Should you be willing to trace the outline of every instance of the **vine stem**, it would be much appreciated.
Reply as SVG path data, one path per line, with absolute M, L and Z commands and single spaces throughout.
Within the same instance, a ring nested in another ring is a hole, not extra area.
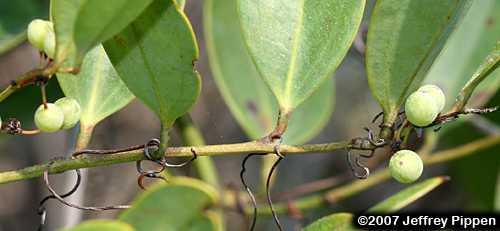
M 384 181 L 390 178 L 390 174 L 388 168 L 370 175 L 366 180 L 353 181 L 352 183 L 328 191 L 322 194 L 310 196 L 286 203 L 281 203 L 275 204 L 275 209 L 277 213 L 288 213 L 289 204 L 292 203 L 295 208 L 302 211 L 319 207 L 320 206 L 334 203 L 352 196 Z M 427 156 L 423 160 L 426 166 L 442 163 L 464 157 L 476 153 L 481 150 L 500 144 L 500 136 L 490 136 L 454 148 L 437 152 Z M 271 216 L 271 211 L 267 208 L 261 207 L 257 210 L 259 215 L 266 215 Z M 250 215 L 252 211 L 250 208 L 245 208 L 245 212 Z
M 120 152 L 113 154 L 98 156 L 85 156 L 74 159 L 59 160 L 55 161 L 49 167 L 48 163 L 40 164 L 18 170 L 2 172 L 0 174 L 0 184 L 18 181 L 38 177 L 40 177 L 48 167 L 50 173 L 59 173 L 75 169 L 95 167 L 137 161 L 145 158 L 142 149 L 138 150 Z M 274 153 L 275 144 L 265 143 L 258 141 L 253 141 L 241 143 L 200 146 L 168 147 L 164 155 L 167 157 L 192 157 L 191 149 L 195 150 L 198 156 L 236 155 L 246 153 Z M 312 144 L 296 146 L 290 145 L 281 145 L 280 150 L 283 155 L 293 154 L 320 153 L 330 152 L 338 150 L 343 150 L 350 147 L 350 141 L 316 144 Z

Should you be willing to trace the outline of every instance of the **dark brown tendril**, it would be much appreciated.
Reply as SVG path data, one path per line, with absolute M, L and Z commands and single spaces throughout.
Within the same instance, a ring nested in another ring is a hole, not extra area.
M 137 180 L 138 184 L 141 189 L 145 190 L 143 182 L 145 177 L 152 178 L 161 179 L 167 182 L 167 179 L 163 176 L 161 174 L 167 167 L 176 168 L 184 167 L 196 159 L 197 159 L 197 154 L 193 147 L 191 150 L 193 157 L 192 158 L 182 163 L 178 164 L 171 164 L 167 162 L 166 157 L 163 157 L 157 160 L 153 159 L 150 152 L 159 151 L 160 141 L 157 139 L 150 139 L 146 144 L 142 146 L 144 150 L 144 155 L 148 161 L 152 161 L 160 166 L 160 170 L 144 170 L 141 165 L 143 160 L 136 161 L 136 166 L 139 176 Z
M 264 155 L 268 155 L 265 153 L 251 153 L 247 155 L 246 155 L 242 162 L 240 174 L 240 179 L 250 199 L 253 206 L 253 211 L 252 220 L 249 229 L 249 231 L 253 231 L 254 230 L 257 219 L 257 203 L 254 195 L 252 191 L 245 181 L 244 174 L 246 171 L 246 163 L 250 157 L 258 155 L 260 156 Z
M 39 206 L 37 212 L 40 217 L 40 222 L 39 226 L 38 231 L 42 230 L 44 225 L 45 225 L 47 211 L 44 205 L 48 200 L 57 198 L 53 195 L 50 195 L 45 197 L 40 201 Z M 60 196 L 62 198 L 68 197 L 69 196 L 76 192 L 81 182 L 81 173 L 79 169 L 75 170 L 77 178 L 77 179 L 75 184 L 72 189 L 68 192 Z
M 132 146 L 124 148 L 119 149 L 103 150 L 98 150 L 86 149 L 75 152 L 71 155 L 74 157 L 77 157 L 81 155 L 87 154 L 98 155 L 113 154 L 123 152 L 132 151 L 142 149 L 144 148 L 144 145 L 134 145 L 136 146 Z
M 70 207 L 82 210 L 93 211 L 100 211 L 120 209 L 126 209 L 131 207 L 128 205 L 106 206 L 96 207 L 81 206 L 71 203 L 65 200 L 64 198 L 69 196 L 76 192 L 80 185 L 81 181 L 81 174 L 79 169 L 75 170 L 77 174 L 77 180 L 75 185 L 67 194 L 60 195 L 54 190 L 49 180 L 49 175 L 48 168 L 54 163 L 52 162 L 47 165 L 47 169 L 44 171 L 43 176 L 44 183 L 51 194 L 43 199 L 42 200 L 39 207 L 38 212 L 41 218 L 40 225 L 38 230 L 42 230 L 43 225 L 45 224 L 46 218 L 46 209 L 43 205 L 50 199 L 56 199 L 63 204 Z
M 353 161 L 353 159 L 351 149 L 346 149 L 347 153 L 347 161 L 351 170 L 351 171 L 356 178 L 361 179 L 365 179 L 369 176 L 370 172 L 369 168 L 364 165 L 360 162 L 360 156 L 358 155 L 355 156 Z M 357 170 L 358 168 L 361 169 L 363 169 L 363 173 L 359 174 Z M 369 157 L 373 156 L 373 151 L 372 151 L 370 156 L 366 156 Z
M 284 158 L 284 156 L 280 153 L 279 146 L 280 145 L 276 145 L 274 148 L 275 153 L 278 157 L 278 158 L 273 164 L 267 177 L 266 184 L 266 190 L 268 206 L 270 207 L 273 218 L 279 230 L 282 231 L 284 230 L 280 222 L 277 214 L 273 205 L 272 199 L 271 196 L 270 184 L 272 176 L 275 170 L 279 164 Z

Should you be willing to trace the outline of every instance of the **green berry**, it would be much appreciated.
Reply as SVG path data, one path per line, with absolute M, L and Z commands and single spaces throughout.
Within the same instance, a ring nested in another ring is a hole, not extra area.
M 56 45 L 55 35 L 52 33 L 47 33 L 44 43 L 43 51 L 46 53 L 49 58 L 54 58 L 55 53 Z
M 54 132 L 60 130 L 63 124 L 64 120 L 64 114 L 62 110 L 56 105 L 51 103 L 47 103 L 47 108 L 45 108 L 43 104 L 39 106 L 35 113 L 34 120 L 36 125 L 40 131 L 47 132 Z
M 433 95 L 420 91 L 416 91 L 409 96 L 406 101 L 405 106 L 405 113 L 408 121 L 417 126 L 422 127 L 426 126 L 432 123 L 440 112 L 438 105 L 435 101 Z
M 76 124 L 80 119 L 81 112 L 81 108 L 79 104 L 75 99 L 67 97 L 65 97 L 58 100 L 54 103 L 56 105 L 62 110 L 64 115 L 64 119 L 62 127 L 62 129 L 67 129 L 72 127 L 76 125 Z
M 418 91 L 430 94 L 434 99 L 436 103 L 438 106 L 439 111 L 441 111 L 444 109 L 445 103 L 445 95 L 444 93 L 438 86 L 434 85 L 424 85 L 419 88 Z
M 31 21 L 29 25 L 28 24 L 27 35 L 28 41 L 36 48 L 40 50 L 44 50 L 44 45 L 47 34 L 53 33 L 52 24 L 51 22 L 39 19 L 34 19 L 36 20 Z
M 418 154 L 410 150 L 400 150 L 393 155 L 390 160 L 389 167 L 390 172 L 392 177 L 399 182 L 404 183 L 411 183 L 418 179 L 421 175 L 423 170 L 423 163 L 421 159 Z

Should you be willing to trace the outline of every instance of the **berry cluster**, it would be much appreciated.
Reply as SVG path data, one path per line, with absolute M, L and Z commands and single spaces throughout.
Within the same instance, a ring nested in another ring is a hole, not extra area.
M 34 117 L 34 121 L 39 130 L 45 132 L 54 132 L 58 131 L 62 129 L 67 129 L 73 127 L 80 120 L 81 110 L 79 103 L 74 99 L 65 97 L 58 100 L 54 103 L 49 103 L 40 105 L 36 111 Z
M 42 51 L 50 58 L 54 58 L 56 42 L 55 35 L 52 22 L 39 19 L 34 19 L 36 20 L 31 21 L 28 26 L 27 33 L 27 37 L 32 46 Z
M 442 90 L 437 85 L 424 85 L 410 95 L 407 99 L 405 105 L 405 113 L 408 121 L 415 126 L 420 127 L 431 125 L 441 112 L 445 105 L 445 96 Z M 417 180 L 421 176 L 423 169 L 423 163 L 418 154 L 410 150 L 400 150 L 391 157 L 389 164 L 389 169 L 392 177 L 402 183 L 411 183 Z

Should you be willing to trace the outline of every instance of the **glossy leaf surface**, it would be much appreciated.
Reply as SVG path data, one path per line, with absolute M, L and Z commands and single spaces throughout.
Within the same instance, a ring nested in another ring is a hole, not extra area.
M 311 95 L 327 78 L 331 77 L 345 55 L 356 34 L 362 17 L 365 4 L 365 0 L 331 0 L 315 1 L 293 0 L 238 0 L 239 15 L 245 43 L 260 75 L 270 87 L 283 111 L 288 112 L 293 110 Z
M 79 102 L 82 110 L 81 119 L 81 123 L 87 125 L 95 125 L 103 119 L 126 106 L 134 97 L 122 81 L 113 67 L 102 46 L 99 45 L 88 53 L 83 62 L 79 75 L 65 74 L 58 74 L 57 77 L 60 85 L 65 95 L 75 99 Z
M 56 62 L 60 62 L 65 61 L 67 66 L 76 67 L 80 66 L 82 60 L 87 52 L 95 46 L 103 42 L 122 30 L 140 14 L 153 0 L 108 0 L 104 1 L 100 0 L 52 0 L 51 5 L 51 16 L 53 20 L 56 37 Z
M 164 126 L 170 127 L 175 120 L 189 110 L 196 100 L 199 94 L 201 82 L 200 78 L 193 66 L 198 57 L 198 47 L 190 24 L 187 18 L 172 0 L 155 0 L 140 16 L 125 29 L 104 44 L 106 51 L 120 76 L 131 91 L 145 104 L 158 115 Z

